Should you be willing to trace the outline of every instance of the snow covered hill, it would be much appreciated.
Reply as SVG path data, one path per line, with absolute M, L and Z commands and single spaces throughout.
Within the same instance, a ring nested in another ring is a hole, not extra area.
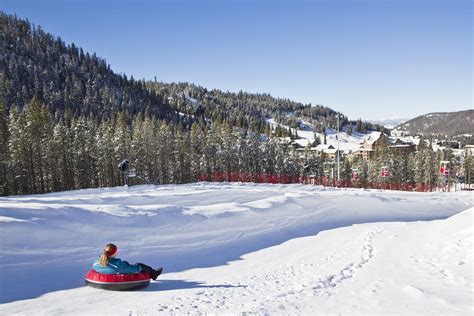
M 469 109 L 469 110 L 453 112 L 442 112 L 430 113 L 418 116 L 401 124 L 395 128 L 395 133 L 403 133 L 406 135 L 410 135 L 421 134 L 426 136 L 433 135 L 444 136 L 450 138 L 463 135 L 472 135 L 474 118 L 474 109 Z
M 0 198 L 0 314 L 80 314 L 103 313 L 129 315 L 163 312 L 176 313 L 327 313 L 420 313 L 473 314 L 473 264 L 472 260 L 473 226 L 472 194 L 467 192 L 447 193 L 419 193 L 327 188 L 299 185 L 232 184 L 200 183 L 187 185 L 145 186 L 85 190 L 29 196 Z M 146 289 L 135 292 L 110 292 L 84 287 L 83 276 L 106 242 L 114 242 L 119 246 L 120 258 L 164 266 L 166 272 Z M 427 223 L 417 221 L 438 219 Z
M 325 131 L 326 135 L 326 144 L 334 147 L 346 152 L 357 151 L 360 147 L 365 138 L 367 138 L 370 134 L 366 134 L 358 133 L 354 131 L 350 136 L 344 131 L 338 131 L 327 127 Z M 300 138 L 293 141 L 303 147 L 307 146 L 308 142 L 312 144 L 315 140 L 315 136 L 318 138 L 320 143 L 324 143 L 324 134 L 313 131 L 310 123 L 304 122 L 304 124 L 307 128 L 304 130 L 296 129 L 297 134 Z M 276 123 L 274 119 L 267 119 L 267 122 L 274 127 L 278 126 L 289 130 L 288 126 Z

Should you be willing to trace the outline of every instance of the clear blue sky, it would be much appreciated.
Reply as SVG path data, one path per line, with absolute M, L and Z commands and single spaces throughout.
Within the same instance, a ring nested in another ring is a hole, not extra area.
M 377 0 L 277 1 L 254 0 L 190 1 L 115 0 L 111 1 L 89 0 L 0 0 L 0 10 L 28 19 L 45 30 L 106 59 L 115 72 L 131 75 L 138 79 L 157 79 L 164 82 L 181 81 L 193 82 L 210 89 L 215 88 L 233 91 L 264 92 L 306 103 L 321 104 L 343 112 L 351 118 L 377 119 L 396 117 L 409 118 L 429 112 L 462 110 L 472 108 L 472 33 L 472 2 L 468 0 Z

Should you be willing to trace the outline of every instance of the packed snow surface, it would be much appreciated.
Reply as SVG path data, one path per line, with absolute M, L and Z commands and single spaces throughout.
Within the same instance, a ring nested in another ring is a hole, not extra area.
M 186 185 L 143 186 L 85 190 L 39 195 L 0 198 L 0 314 L 108 314 L 127 315 L 167 313 L 255 313 L 259 314 L 372 313 L 473 314 L 473 223 L 472 192 L 425 193 L 348 189 L 337 189 L 300 185 L 199 183 Z M 84 275 L 107 242 L 113 242 L 119 246 L 118 257 L 133 262 L 141 262 L 164 267 L 164 274 L 147 288 L 133 292 L 110 292 L 84 286 Z

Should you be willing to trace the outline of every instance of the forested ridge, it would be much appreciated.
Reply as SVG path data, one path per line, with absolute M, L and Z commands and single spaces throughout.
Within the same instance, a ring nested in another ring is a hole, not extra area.
M 235 147 L 232 158 L 225 162 L 227 170 L 250 171 L 260 168 L 255 165 L 265 163 L 271 172 L 290 172 L 285 169 L 298 169 L 298 163 L 291 159 L 291 148 L 272 139 L 270 128 L 266 121 L 269 116 L 287 118 L 286 114 L 307 111 L 310 106 L 283 99 L 274 98 L 267 94 L 234 93 L 211 90 L 185 83 L 169 84 L 134 79 L 123 74 L 115 74 L 105 60 L 87 52 L 73 44 L 67 45 L 61 40 L 29 22 L 2 12 L 0 16 L 1 36 L 0 86 L 1 130 L 1 194 L 24 194 L 122 184 L 122 178 L 116 164 L 123 159 L 130 159 L 139 172 L 138 182 L 165 183 L 179 183 L 196 181 L 199 172 L 212 172 L 224 169 L 219 160 L 225 148 Z M 280 157 L 270 156 L 263 161 L 255 156 L 265 142 L 277 148 L 266 152 L 271 155 L 277 151 L 286 153 Z M 335 111 L 322 107 L 316 107 L 326 123 L 335 122 Z M 286 129 L 280 129 L 281 136 L 288 136 Z
M 446 139 L 460 138 L 460 136 L 467 136 L 466 139 L 467 143 L 473 144 L 474 140 L 472 136 L 474 123 L 474 109 L 454 112 L 432 113 L 419 116 L 397 126 L 397 130 L 406 132 L 412 135 L 418 134 L 425 135 L 434 135 Z
M 1 70 L 3 74 L 3 98 L 7 110 L 13 106 L 21 108 L 30 102 L 32 98 L 36 96 L 37 101 L 47 106 L 51 113 L 59 117 L 66 115 L 78 116 L 109 117 L 120 111 L 124 112 L 129 116 L 146 111 L 158 118 L 173 119 L 173 113 L 163 97 L 145 87 L 144 83 L 125 76 L 115 74 L 105 60 L 86 52 L 72 44 L 67 46 L 61 39 L 43 31 L 40 27 L 33 26 L 27 21 L 21 20 L 15 17 L 0 13 L 0 19 L 2 47 L 2 57 Z

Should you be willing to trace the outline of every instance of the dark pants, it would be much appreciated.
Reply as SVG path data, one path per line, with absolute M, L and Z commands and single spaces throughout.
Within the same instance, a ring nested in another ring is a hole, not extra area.
M 145 272 L 146 273 L 151 277 L 153 274 L 154 269 L 151 267 L 142 263 L 136 263 L 142 268 L 142 272 Z

